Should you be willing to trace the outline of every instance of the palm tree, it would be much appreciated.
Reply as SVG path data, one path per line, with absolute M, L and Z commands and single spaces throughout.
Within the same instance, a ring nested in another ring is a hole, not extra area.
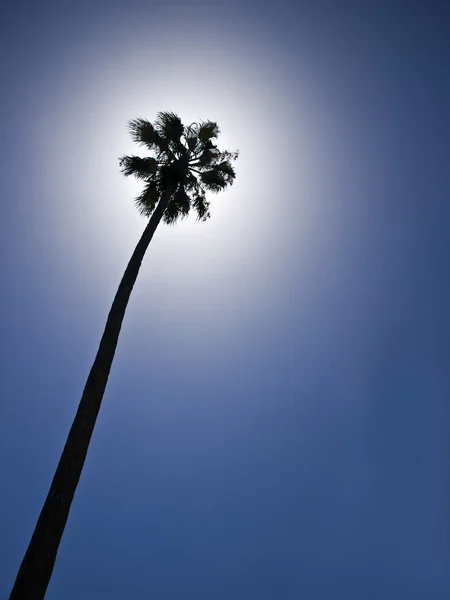
M 210 217 L 206 191 L 218 192 L 233 183 L 236 175 L 231 163 L 239 153 L 221 152 L 215 143 L 220 131 L 217 123 L 209 121 L 184 126 L 178 116 L 170 112 L 161 112 L 153 124 L 143 119 L 132 120 L 128 125 L 134 141 L 150 150 L 155 155 L 150 157 L 124 156 L 118 161 L 125 176 L 134 175 L 145 183 L 143 191 L 136 199 L 137 208 L 149 221 L 129 261 L 112 304 L 96 356 L 86 382 L 80 402 L 46 499 L 18 573 L 9 600 L 43 600 L 51 577 L 60 543 L 83 467 L 111 368 L 126 308 L 145 253 L 160 221 L 171 224 L 188 215 L 192 207 L 195 211 L 198 219 L 204 221 Z

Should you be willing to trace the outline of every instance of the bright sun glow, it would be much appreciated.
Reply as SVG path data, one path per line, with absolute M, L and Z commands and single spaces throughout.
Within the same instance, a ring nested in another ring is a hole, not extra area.
M 107 294 L 109 298 L 146 223 L 134 208 L 133 200 L 143 184 L 123 177 L 119 170 L 118 157 L 124 154 L 145 154 L 145 150 L 132 143 L 127 130 L 127 121 L 138 116 L 153 121 L 160 110 L 176 112 L 185 124 L 206 119 L 217 121 L 221 129 L 218 145 L 221 149 L 240 150 L 240 156 L 235 165 L 237 176 L 235 184 L 226 191 L 211 197 L 211 220 L 201 224 L 191 218 L 172 227 L 160 226 L 141 273 L 134 303 L 145 305 L 148 286 L 166 309 L 174 326 L 181 326 L 191 305 L 221 313 L 221 325 L 226 331 L 229 320 L 239 324 L 236 306 L 243 319 L 262 302 L 268 303 L 273 292 L 270 276 L 301 231 L 310 225 L 300 202 L 292 213 L 295 190 L 282 184 L 294 170 L 298 178 L 306 178 L 312 169 L 304 156 L 304 171 L 299 166 L 299 159 L 305 152 L 295 139 L 300 108 L 288 96 L 289 85 L 279 63 L 264 50 L 263 40 L 250 46 L 244 38 L 212 35 L 207 39 L 181 23 L 178 32 L 172 22 L 171 29 L 177 41 L 176 47 L 161 34 L 134 33 L 113 39 L 114 53 L 104 56 L 92 53 L 88 47 L 72 59 L 67 78 L 59 84 L 58 112 L 42 118 L 38 139 L 45 150 L 42 187 L 48 192 L 52 222 L 48 225 L 68 269 L 95 293 L 102 284 L 99 273 L 108 278 Z M 291 140 L 292 147 L 277 147 L 280 138 Z M 296 161 L 290 158 L 295 143 Z M 182 296 L 183 310 L 178 305 Z

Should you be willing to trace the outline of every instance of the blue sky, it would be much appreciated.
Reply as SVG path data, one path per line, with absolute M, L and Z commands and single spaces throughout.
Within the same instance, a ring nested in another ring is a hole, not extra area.
M 205 4 L 189 2 L 90 2 L 69 6 L 51 2 L 11 4 L 2 16 L 1 35 L 1 279 L 0 434 L 2 493 L 0 497 L 0 596 L 8 595 L 63 446 L 120 276 L 145 223 L 132 207 L 138 186 L 120 176 L 117 157 L 134 150 L 126 130 L 127 119 L 141 116 L 153 120 L 159 110 L 175 110 L 185 122 L 216 118 L 222 129 L 221 146 L 242 151 L 233 189 L 213 198 L 212 220 L 204 224 L 190 221 L 158 231 L 149 250 L 129 306 L 100 416 L 47 594 L 48 600 L 117 600 L 132 597 L 169 599 L 326 599 L 441 600 L 450 596 L 450 369 L 450 283 L 449 132 L 450 9 L 446 1 L 329 1 Z

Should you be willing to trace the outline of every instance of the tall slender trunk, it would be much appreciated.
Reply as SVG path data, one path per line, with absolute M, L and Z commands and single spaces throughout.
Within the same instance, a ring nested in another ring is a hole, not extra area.
M 47 496 L 28 547 L 17 575 L 9 600 L 43 600 L 52 574 L 58 550 L 88 450 L 89 445 L 101 404 L 113 360 L 125 311 L 143 259 L 148 246 L 169 202 L 172 192 L 168 189 L 154 211 L 136 247 L 124 273 L 111 307 L 97 353 L 89 374 L 79 405 Z

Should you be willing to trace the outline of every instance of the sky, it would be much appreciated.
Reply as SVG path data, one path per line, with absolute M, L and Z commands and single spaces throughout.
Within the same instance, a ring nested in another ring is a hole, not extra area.
M 220 148 L 240 151 L 235 185 L 212 199 L 212 218 L 204 224 L 190 219 L 173 227 L 161 226 L 151 244 L 129 304 L 106 393 L 46 599 L 83 600 L 139 598 L 214 600 L 361 600 L 438 600 L 450 598 L 450 273 L 449 141 L 450 137 L 450 4 L 445 0 L 331 0 L 204 3 L 189 0 L 57 3 L 57 1 L 10 3 L 2 13 L 0 37 L 0 167 L 1 195 L 0 278 L 0 597 L 7 598 L 33 530 L 78 403 L 119 279 L 146 223 L 132 205 L 140 185 L 120 175 L 118 156 L 138 152 L 127 132 L 127 121 L 140 116 L 153 121 L 159 111 L 175 111 L 185 123 L 212 118 L 221 126 Z

